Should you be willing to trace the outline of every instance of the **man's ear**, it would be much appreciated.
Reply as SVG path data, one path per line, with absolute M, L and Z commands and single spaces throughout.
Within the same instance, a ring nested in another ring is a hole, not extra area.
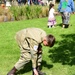
M 46 42 L 47 40 L 46 39 L 42 40 Z

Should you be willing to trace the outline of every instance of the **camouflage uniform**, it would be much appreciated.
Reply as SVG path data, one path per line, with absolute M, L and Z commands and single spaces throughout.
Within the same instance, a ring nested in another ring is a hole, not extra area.
M 31 60 L 32 62 L 32 67 L 35 68 L 40 65 L 41 65 L 42 58 L 41 57 L 42 54 L 39 54 L 38 56 L 38 48 L 39 44 L 41 44 L 43 40 L 43 37 L 47 36 L 46 35 L 45 31 L 42 30 L 38 28 L 26 28 L 28 29 L 24 29 L 18 32 L 17 31 L 16 37 L 15 37 L 17 42 L 19 46 L 21 51 L 21 55 L 19 60 L 15 65 L 15 67 L 18 71 L 20 69 L 27 63 Z

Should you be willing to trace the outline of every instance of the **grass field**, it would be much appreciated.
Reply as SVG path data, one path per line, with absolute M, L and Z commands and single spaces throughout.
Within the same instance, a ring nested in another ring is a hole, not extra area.
M 61 17 L 60 16 L 56 16 L 57 24 L 55 28 L 50 28 L 52 29 L 47 28 L 47 18 L 43 18 L 28 20 L 18 21 L 8 22 L 0 23 L 0 75 L 6 75 L 7 73 L 14 65 L 18 60 L 20 56 L 20 51 L 14 38 L 17 31 L 18 31 L 25 28 L 30 27 L 36 27 L 40 28 L 44 30 L 49 34 L 49 33 L 54 35 L 56 39 L 56 42 L 53 48 L 44 47 L 43 45 L 43 56 L 42 67 L 42 71 L 46 72 L 47 75 L 75 75 L 75 15 L 71 15 L 70 22 L 71 26 L 67 29 L 62 29 L 61 24 L 60 26 L 61 21 Z M 17 75 L 32 75 L 31 67 L 31 63 L 28 63 L 23 69 L 17 72 Z

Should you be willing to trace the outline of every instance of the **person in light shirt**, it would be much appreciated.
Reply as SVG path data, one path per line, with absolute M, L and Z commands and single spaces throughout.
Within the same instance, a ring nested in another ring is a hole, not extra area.
M 45 73 L 41 72 L 40 69 L 41 64 L 42 60 L 42 47 L 41 43 L 42 44 L 45 46 L 47 46 L 52 47 L 55 43 L 55 37 L 52 35 L 51 34 L 47 35 L 45 31 L 39 28 L 28 28 L 21 30 L 17 32 L 16 37 L 15 37 L 17 42 L 19 46 L 21 51 L 21 55 L 18 61 L 14 66 L 12 69 L 12 70 L 9 71 L 7 75 L 15 75 L 16 71 L 19 70 L 27 64 L 25 63 L 28 63 L 31 59 L 32 63 L 32 67 L 33 75 L 45 75 Z

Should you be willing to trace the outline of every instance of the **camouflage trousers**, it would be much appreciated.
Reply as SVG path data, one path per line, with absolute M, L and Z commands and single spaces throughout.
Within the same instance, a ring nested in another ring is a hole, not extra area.
M 70 15 L 70 13 L 66 12 L 62 12 L 61 14 L 62 20 L 62 24 L 64 24 L 69 25 Z

